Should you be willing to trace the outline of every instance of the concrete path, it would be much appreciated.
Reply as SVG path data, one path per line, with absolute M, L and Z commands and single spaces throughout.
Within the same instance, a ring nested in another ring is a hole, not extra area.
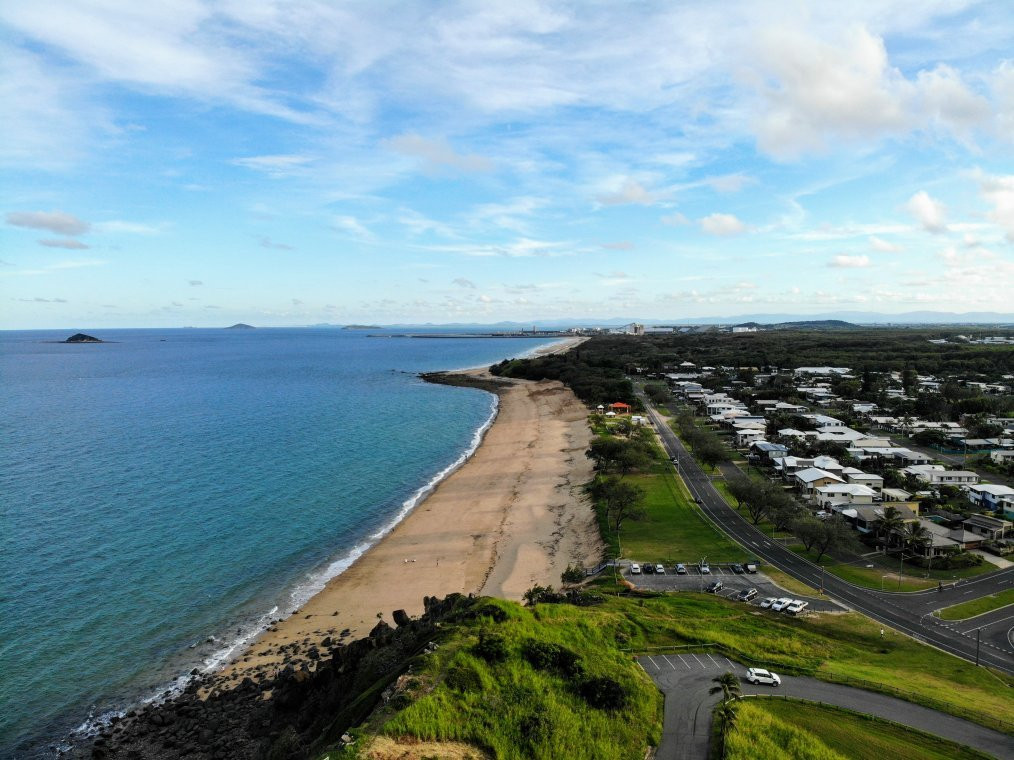
M 729 671 L 745 679 L 746 668 L 720 655 L 694 653 L 690 654 L 657 654 L 638 658 L 638 662 L 665 694 L 665 709 L 662 740 L 656 754 L 657 760 L 697 760 L 707 757 L 713 709 L 721 696 L 708 694 L 716 676 Z M 742 685 L 743 694 L 773 694 L 820 702 L 870 714 L 969 746 L 998 758 L 1014 758 L 1014 738 L 956 717 L 885 695 L 808 678 L 783 675 L 781 687 Z

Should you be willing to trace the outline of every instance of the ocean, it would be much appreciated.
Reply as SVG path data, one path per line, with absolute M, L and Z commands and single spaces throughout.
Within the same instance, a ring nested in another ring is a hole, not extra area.
M 415 373 L 482 365 L 529 352 L 550 340 L 477 338 L 429 340 L 400 337 L 370 338 L 365 332 L 334 329 L 178 330 L 98 330 L 105 344 L 57 344 L 73 331 L 0 332 L 0 699 L 0 757 L 47 757 L 70 733 L 87 729 L 127 706 L 182 686 L 190 670 L 213 668 L 241 648 L 272 618 L 284 617 L 375 542 L 473 448 L 495 411 L 495 398 L 481 391 L 424 383 Z

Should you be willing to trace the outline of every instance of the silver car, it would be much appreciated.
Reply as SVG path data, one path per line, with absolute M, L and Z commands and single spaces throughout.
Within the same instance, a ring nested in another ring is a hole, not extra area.
M 751 668 L 747 670 L 746 680 L 752 684 L 765 684 L 775 686 L 779 686 L 781 682 L 778 675 L 765 669 L 757 668 Z

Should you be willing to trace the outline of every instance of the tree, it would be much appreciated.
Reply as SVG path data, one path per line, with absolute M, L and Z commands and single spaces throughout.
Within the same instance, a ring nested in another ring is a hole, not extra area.
M 718 685 L 710 688 L 709 693 L 714 694 L 721 692 L 723 695 L 723 701 L 727 701 L 734 698 L 738 698 L 741 694 L 741 687 L 740 680 L 733 672 L 726 672 L 713 678 L 712 681 Z
M 795 521 L 792 526 L 792 531 L 803 544 L 806 551 L 809 551 L 822 534 L 822 521 L 816 519 L 812 517 L 804 517 Z
M 819 563 L 820 559 L 829 551 L 846 547 L 852 544 L 854 540 L 851 528 L 840 516 L 820 521 L 820 528 L 813 546 L 818 552 L 815 562 Z
M 932 535 L 919 521 L 906 524 L 902 538 L 904 547 L 908 548 L 921 555 L 927 546 L 931 545 L 932 541 Z
M 606 436 L 600 436 L 592 441 L 586 455 L 594 461 L 597 469 L 604 471 L 608 471 L 617 461 L 623 449 L 623 443 L 618 439 Z
M 804 514 L 802 506 L 792 497 L 772 483 L 769 502 L 768 515 L 776 530 L 788 530 L 794 522 Z
M 603 478 L 597 479 L 590 488 L 593 497 L 603 504 L 608 522 L 615 532 L 619 532 L 624 521 L 644 519 L 645 513 L 643 505 L 645 493 L 640 487 L 624 482 L 616 476 L 610 476 Z
M 885 548 L 890 544 L 892 535 L 901 531 L 904 527 L 904 520 L 898 509 L 892 506 L 888 506 L 884 510 L 883 514 L 875 520 L 874 524 L 877 535 Z

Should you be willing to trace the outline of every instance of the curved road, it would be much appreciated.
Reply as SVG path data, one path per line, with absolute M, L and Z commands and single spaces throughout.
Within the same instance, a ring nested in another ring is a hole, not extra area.
M 1009 638 L 1011 620 L 1009 607 L 975 620 L 969 628 L 933 618 L 929 613 L 936 609 L 1010 588 L 1014 580 L 1014 567 L 958 583 L 954 588 L 910 593 L 879 592 L 853 585 L 829 573 L 770 538 L 748 522 L 728 504 L 667 423 L 645 397 L 641 396 L 669 456 L 676 459 L 678 472 L 708 519 L 735 541 L 752 552 L 759 558 L 811 587 L 822 588 L 829 596 L 855 610 L 917 639 L 972 662 L 980 663 L 1014 675 L 1014 645 Z M 976 631 L 982 627 L 980 644 L 977 648 Z
M 677 655 L 671 654 L 639 657 L 637 661 L 665 694 L 665 709 L 662 739 L 656 754 L 657 760 L 696 760 L 707 757 L 713 710 L 721 694 L 709 695 L 713 678 L 729 670 L 744 679 L 746 668 L 721 656 L 697 653 Z M 742 693 L 787 696 L 839 706 L 858 712 L 871 714 L 969 746 L 999 758 L 1014 757 L 1014 738 L 967 721 L 915 704 L 877 693 L 803 677 L 782 676 L 782 685 L 776 688 L 742 683 Z

